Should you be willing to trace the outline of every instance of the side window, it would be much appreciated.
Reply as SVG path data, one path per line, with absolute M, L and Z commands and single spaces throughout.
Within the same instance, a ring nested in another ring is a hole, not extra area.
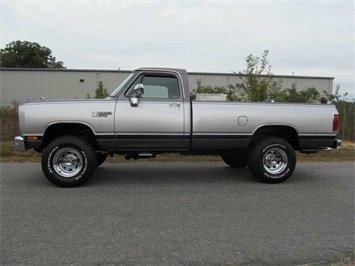
M 126 92 L 126 96 L 128 97 L 132 95 L 134 85 L 139 83 L 143 83 L 144 89 L 144 93 L 141 98 L 152 99 L 176 99 L 180 97 L 180 92 L 177 78 L 173 76 L 161 76 L 149 75 L 145 75 L 139 77 L 133 86 Z

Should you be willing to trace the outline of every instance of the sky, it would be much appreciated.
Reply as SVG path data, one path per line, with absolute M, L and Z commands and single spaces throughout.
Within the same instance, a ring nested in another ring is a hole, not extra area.
M 0 48 L 4 48 L 8 43 L 16 40 L 36 42 L 51 49 L 53 55 L 69 69 L 131 70 L 141 67 L 169 67 L 184 68 L 191 72 L 216 72 L 220 73 L 239 72 L 246 68 L 245 58 L 250 54 L 261 56 L 264 50 L 269 50 L 268 59 L 274 75 L 288 75 L 334 77 L 334 88 L 340 84 L 340 93 L 348 92 L 351 99 L 355 97 L 354 63 L 355 59 L 355 0 L 304 0 L 254 1 L 222 0 L 218 1 L 150 0 L 146 1 L 108 0 L 97 1 L 67 0 L 0 0 Z

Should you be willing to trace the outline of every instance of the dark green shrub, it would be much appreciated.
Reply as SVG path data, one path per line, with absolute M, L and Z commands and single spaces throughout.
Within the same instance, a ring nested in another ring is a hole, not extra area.
M 355 103 L 348 102 L 342 101 L 340 101 L 335 103 L 336 106 L 340 116 L 340 131 L 338 134 L 338 138 L 345 140 L 351 141 L 355 141 Z
M 13 101 L 10 106 L 2 107 L 0 107 L 0 140 L 12 140 L 15 136 L 20 134 L 18 116 L 18 110 L 19 102 L 15 101 Z

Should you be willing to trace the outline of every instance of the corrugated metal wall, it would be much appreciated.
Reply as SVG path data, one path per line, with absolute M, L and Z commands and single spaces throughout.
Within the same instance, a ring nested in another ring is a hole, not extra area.
M 23 103 L 28 101 L 37 100 L 42 96 L 46 99 L 63 99 L 86 98 L 87 94 L 94 96 L 97 85 L 99 81 L 103 81 L 105 87 L 111 92 L 130 74 L 130 71 L 75 70 L 40 70 L 18 69 L 0 69 L 0 86 L 1 91 L 0 98 L 0 105 L 4 106 L 8 105 L 15 100 Z M 305 89 L 309 87 L 316 87 L 322 94 L 324 90 L 331 93 L 333 86 L 333 78 L 285 76 L 274 76 L 274 79 L 281 79 L 283 88 L 290 88 L 293 83 L 297 83 L 298 89 Z M 201 79 L 203 85 L 218 86 L 227 86 L 230 84 L 235 84 L 241 82 L 239 74 L 203 73 L 195 73 L 189 73 L 189 80 L 190 90 L 197 89 L 197 80 Z

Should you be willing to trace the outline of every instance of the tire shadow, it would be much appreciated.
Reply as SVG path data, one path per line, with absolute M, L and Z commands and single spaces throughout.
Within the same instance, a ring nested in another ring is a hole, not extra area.
M 91 186 L 121 184 L 136 184 L 134 183 L 147 184 L 157 183 L 164 184 L 178 183 L 185 184 L 218 183 L 254 183 L 258 181 L 250 174 L 248 168 L 236 169 L 229 167 L 219 163 L 161 163 L 138 163 L 134 164 L 132 163 L 114 164 L 106 163 L 97 169 L 94 175 L 88 183 Z

